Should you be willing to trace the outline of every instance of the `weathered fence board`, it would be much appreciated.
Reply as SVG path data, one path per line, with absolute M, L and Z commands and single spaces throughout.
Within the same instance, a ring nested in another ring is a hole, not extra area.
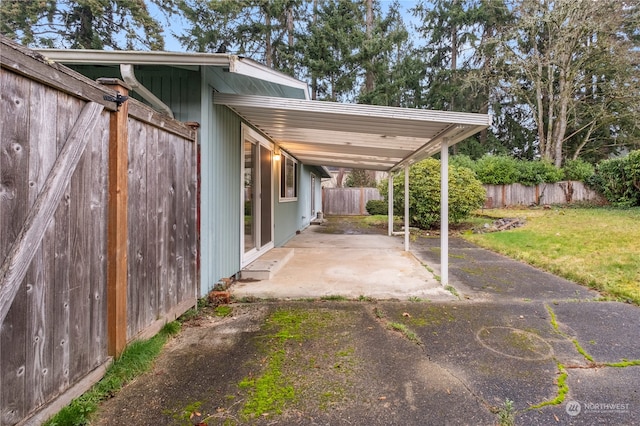
M 525 186 L 520 184 L 502 185 L 484 185 L 487 192 L 486 197 L 485 208 L 498 208 L 510 206 L 524 206 L 544 204 L 565 204 L 573 202 L 600 202 L 601 198 L 596 192 L 585 186 L 582 182 L 576 181 L 541 184 L 533 186 Z
M 33 206 L 30 207 L 30 211 L 19 233 L 15 239 L 15 243 L 6 257 L 0 269 L 0 322 L 4 319 L 19 286 L 23 279 L 57 207 L 62 196 L 65 184 L 73 174 L 88 141 L 89 135 L 93 130 L 98 116 L 102 111 L 103 106 L 93 103 L 88 103 L 80 115 L 66 143 Z M 25 176 L 24 179 L 31 189 L 37 186 L 36 182 L 30 178 L 37 179 L 37 176 Z M 28 158 L 37 157 L 37 151 L 33 151 Z M 27 192 L 33 194 L 33 189 Z M 44 123 L 48 126 L 52 123 Z M 27 174 L 31 168 L 27 168 Z
M 366 205 L 369 200 L 378 200 L 382 199 L 377 188 L 323 188 L 323 206 L 324 214 L 329 215 L 367 215 Z
M 519 184 L 503 185 L 483 185 L 487 192 L 484 208 L 499 208 L 511 206 L 526 206 L 544 204 L 566 204 L 574 202 L 603 202 L 602 196 L 579 181 L 566 181 L 557 183 L 541 184 L 534 186 L 527 186 Z M 372 199 L 377 200 L 383 199 L 376 188 L 323 188 L 323 207 L 325 215 L 361 215 L 366 214 L 366 202 Z
M 129 288 L 128 311 L 129 319 L 127 332 L 129 339 L 134 337 L 156 322 L 160 318 L 173 312 L 175 307 L 195 298 L 195 289 L 191 284 L 197 275 L 191 268 L 195 268 L 196 244 L 187 244 L 191 237 L 188 226 L 188 215 L 195 224 L 196 199 L 188 196 L 189 185 L 195 186 L 194 163 L 185 160 L 192 157 L 197 147 L 194 143 L 175 133 L 160 131 L 150 124 L 132 118 L 129 122 L 130 143 L 129 148 L 129 213 L 129 252 L 131 256 L 128 271 L 129 279 L 138 283 L 137 288 Z
M 108 227 L 109 150 L 113 104 L 101 98 L 114 92 L 57 64 L 53 64 L 0 36 L 0 111 L 0 367 L 0 424 L 14 425 L 29 418 L 37 424 L 51 414 L 55 398 L 75 396 L 100 377 L 108 360 L 107 238 Z M 125 205 L 131 220 L 127 229 L 127 326 L 125 330 L 128 339 L 153 334 L 167 320 L 173 319 L 195 304 L 198 286 L 196 265 L 197 253 L 197 185 L 195 129 L 163 116 L 134 100 L 129 100 L 128 165 L 125 158 L 125 179 L 133 190 Z M 82 134 L 78 129 L 93 127 Z

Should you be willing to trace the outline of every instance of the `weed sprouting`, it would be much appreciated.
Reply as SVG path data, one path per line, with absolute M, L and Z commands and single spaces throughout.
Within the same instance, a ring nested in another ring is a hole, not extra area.
M 386 316 L 383 310 L 377 307 L 375 307 L 373 311 L 376 318 L 381 319 L 385 318 Z
M 513 401 L 507 398 L 504 402 L 502 407 L 498 409 L 498 412 L 497 412 L 499 424 L 501 426 L 511 426 L 515 425 L 515 418 L 516 412 Z
M 459 299 L 460 299 L 460 297 L 457 291 L 453 286 L 449 285 L 447 285 L 446 287 L 445 285 L 445 290 L 449 291 L 451 294 Z
M 398 331 L 405 336 L 408 340 L 413 342 L 419 345 L 423 344 L 422 343 L 418 336 L 405 325 L 400 323 L 391 322 L 387 325 L 390 329 Z
M 323 296 L 319 299 L 321 300 L 328 301 L 348 301 L 348 298 L 344 296 L 340 295 L 328 295 L 327 296 Z

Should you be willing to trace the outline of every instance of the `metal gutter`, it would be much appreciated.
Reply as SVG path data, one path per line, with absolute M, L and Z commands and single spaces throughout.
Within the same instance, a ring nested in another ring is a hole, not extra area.
M 120 64 L 120 70 L 123 80 L 137 93 L 144 99 L 150 103 L 154 108 L 166 114 L 172 118 L 175 116 L 169 106 L 164 103 L 138 81 L 135 75 L 133 65 L 129 64 Z

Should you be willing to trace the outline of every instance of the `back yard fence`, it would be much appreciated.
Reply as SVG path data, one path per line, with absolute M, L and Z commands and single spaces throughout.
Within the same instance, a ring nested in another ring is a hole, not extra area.
M 322 193 L 323 213 L 326 215 L 367 215 L 366 205 L 369 200 L 381 200 L 382 198 L 377 188 L 323 188 Z
M 541 184 L 533 186 L 527 186 L 519 184 L 501 185 L 483 185 L 487 193 L 484 208 L 495 208 L 551 204 L 568 204 L 578 202 L 587 202 L 600 203 L 604 200 L 598 193 L 587 187 L 581 181 L 564 181 L 555 183 Z M 382 198 L 377 188 L 323 188 L 323 207 L 325 215 L 367 215 L 366 204 L 369 200 L 381 200 Z
M 133 339 L 150 336 L 195 304 L 198 290 L 197 263 L 197 166 L 196 125 L 190 126 L 162 115 L 131 98 L 121 103 L 117 96 L 127 96 L 128 90 L 120 80 L 103 80 L 101 85 L 0 36 L 0 145 L 0 425 L 37 424 L 94 384 L 104 373 L 106 365 Z

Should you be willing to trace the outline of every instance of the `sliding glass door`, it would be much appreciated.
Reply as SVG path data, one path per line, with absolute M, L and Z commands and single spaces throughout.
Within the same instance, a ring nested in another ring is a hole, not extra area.
M 243 251 L 242 256 L 242 264 L 243 268 L 273 246 L 273 160 L 273 151 L 271 145 L 263 138 L 248 127 L 243 126 L 243 170 L 242 219 L 243 223 L 242 242 Z

